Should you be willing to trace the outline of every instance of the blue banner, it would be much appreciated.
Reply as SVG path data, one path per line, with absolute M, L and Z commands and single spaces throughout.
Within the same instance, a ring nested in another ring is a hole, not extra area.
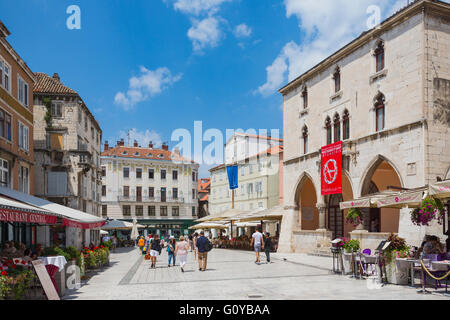
M 230 190 L 234 190 L 238 188 L 238 166 L 228 166 L 227 169 L 228 178 Z

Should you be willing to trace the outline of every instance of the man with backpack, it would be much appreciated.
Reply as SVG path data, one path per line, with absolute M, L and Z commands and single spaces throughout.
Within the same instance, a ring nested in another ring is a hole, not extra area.
M 204 234 L 204 230 L 200 232 L 200 237 L 198 238 L 196 242 L 196 246 L 198 251 L 198 255 L 199 271 L 204 271 L 206 270 L 207 262 L 207 256 L 208 252 L 212 249 L 212 244 Z

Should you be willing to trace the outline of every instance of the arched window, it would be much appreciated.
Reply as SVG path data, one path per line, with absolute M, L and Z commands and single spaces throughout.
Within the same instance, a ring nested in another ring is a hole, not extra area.
M 302 95 L 303 104 L 303 108 L 306 109 L 308 108 L 308 94 L 306 86 L 305 87 L 303 90 Z
M 376 72 L 382 71 L 384 69 L 385 65 L 385 54 L 384 45 L 382 41 L 380 41 L 375 51 L 376 65 Z
M 375 103 L 376 126 L 376 131 L 380 131 L 384 129 L 385 127 L 385 99 L 384 95 L 380 93 L 377 97 Z
M 333 121 L 334 125 L 334 141 L 335 143 L 341 140 L 340 129 L 340 118 L 338 114 L 336 114 Z
M 307 126 L 304 126 L 302 131 L 303 139 L 303 153 L 306 154 L 308 153 L 308 130 Z
M 331 120 L 328 116 L 325 122 L 326 132 L 326 137 L 327 145 L 331 144 L 332 142 L 332 135 Z
M 349 118 L 349 114 L 348 110 L 345 110 L 343 116 L 343 140 L 351 139 L 350 138 L 350 127 Z
M 335 91 L 335 93 L 339 92 L 341 89 L 341 78 L 340 71 L 339 67 L 337 67 L 333 75 Z

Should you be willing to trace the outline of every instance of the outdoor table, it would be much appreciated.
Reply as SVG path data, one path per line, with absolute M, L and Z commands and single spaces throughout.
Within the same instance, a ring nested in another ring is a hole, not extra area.
M 415 275 L 414 266 L 416 263 L 420 265 L 420 260 L 407 258 L 397 258 L 397 260 L 404 261 L 407 263 L 409 263 L 410 267 L 411 287 L 415 288 Z
M 40 257 L 38 258 L 42 261 L 46 268 L 48 272 L 52 282 L 54 284 L 56 291 L 62 295 L 63 293 L 64 295 L 65 288 L 65 284 L 61 282 L 61 289 L 60 291 L 56 282 L 55 276 L 57 272 L 64 272 L 64 268 L 67 263 L 67 261 L 64 256 L 50 256 L 48 257 Z

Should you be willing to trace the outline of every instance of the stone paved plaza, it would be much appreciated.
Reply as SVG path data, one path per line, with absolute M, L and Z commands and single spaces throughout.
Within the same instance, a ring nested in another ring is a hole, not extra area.
M 189 254 L 185 274 L 177 267 L 167 267 L 167 252 L 158 257 L 157 269 L 150 269 L 150 262 L 143 260 L 136 248 L 122 248 L 111 254 L 111 266 L 83 283 L 80 289 L 67 291 L 64 299 L 81 299 L 85 300 L 104 299 L 116 299 L 139 300 L 155 299 L 164 300 L 172 299 L 193 300 L 243 300 L 248 299 L 259 300 L 328 299 L 382 299 L 386 300 L 409 299 L 450 299 L 438 293 L 427 295 L 417 294 L 417 290 L 406 286 L 387 285 L 379 289 L 368 289 L 366 280 L 357 280 L 331 273 L 332 258 L 312 256 L 301 254 L 273 254 L 272 264 L 266 264 L 262 257 L 263 264 L 256 266 L 253 252 L 215 249 L 209 254 L 207 272 L 198 272 L 198 264 L 194 262 L 193 254 Z

